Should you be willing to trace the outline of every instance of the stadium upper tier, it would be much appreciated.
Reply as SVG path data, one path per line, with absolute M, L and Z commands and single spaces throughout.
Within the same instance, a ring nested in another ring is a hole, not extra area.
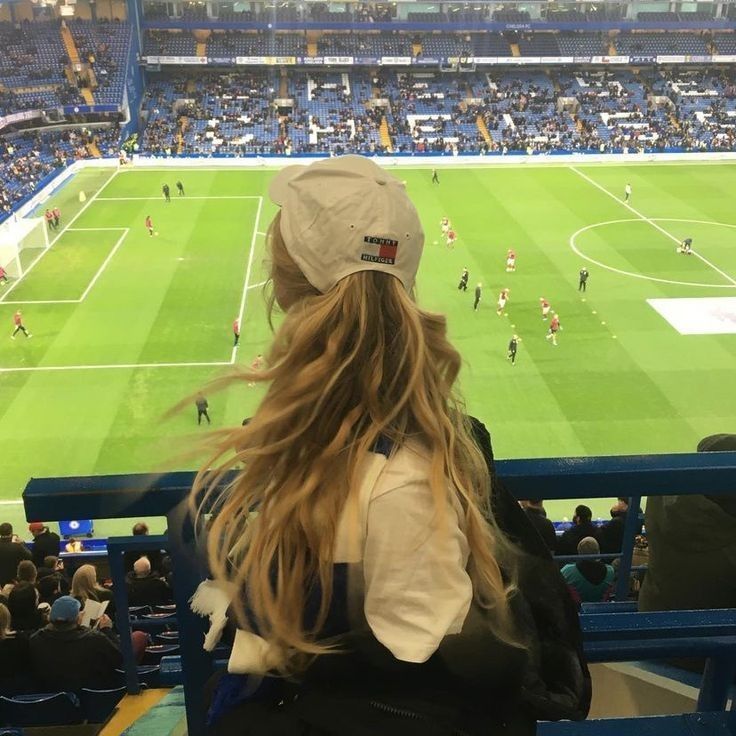
M 130 43 L 131 27 L 128 23 L 118 22 L 71 20 L 63 23 L 57 21 L 14 24 L 0 22 L 0 39 L 4 52 L 0 57 L 0 115 L 31 109 L 48 109 L 68 105 L 97 104 L 122 104 L 125 68 Z

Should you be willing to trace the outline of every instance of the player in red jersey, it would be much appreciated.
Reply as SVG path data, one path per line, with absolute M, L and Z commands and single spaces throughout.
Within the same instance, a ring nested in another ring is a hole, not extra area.
M 27 330 L 23 323 L 21 310 L 17 310 L 13 317 L 14 326 L 14 330 L 11 336 L 12 339 L 16 339 L 16 334 L 20 331 L 28 338 L 33 337 Z
M 562 329 L 560 323 L 559 315 L 555 314 L 552 318 L 550 324 L 548 333 L 546 339 L 552 341 L 553 346 L 557 346 L 557 333 Z
M 47 209 L 44 215 L 47 225 L 51 229 L 55 229 L 54 222 L 54 218 L 53 214 L 51 210 Z
M 238 318 L 236 318 L 233 323 L 232 327 L 234 339 L 233 347 L 237 347 L 239 343 L 240 335 L 240 323 Z
M 544 297 L 540 297 L 540 304 L 542 315 L 542 319 L 545 320 L 547 319 L 550 311 L 550 304 Z
M 149 236 L 153 236 L 154 234 L 152 219 L 150 215 L 148 215 L 145 219 L 145 227 L 147 228 L 149 232 Z
M 0 281 L 4 282 L 3 283 L 3 284 L 8 283 L 9 280 L 7 276 L 7 272 L 5 270 L 1 265 L 0 267 Z
M 515 271 L 515 263 L 516 257 L 514 249 L 509 249 L 507 253 L 506 268 L 506 272 L 511 272 Z
M 501 316 L 503 313 L 507 303 L 509 296 L 510 290 L 507 288 L 503 288 L 499 294 L 497 306 L 497 315 Z
M 54 224 L 54 229 L 57 229 L 60 223 L 60 211 L 58 207 L 54 207 L 52 211 L 52 213 Z
M 454 230 L 448 229 L 446 237 L 446 243 L 447 247 L 451 249 L 453 248 L 457 238 L 457 236 Z

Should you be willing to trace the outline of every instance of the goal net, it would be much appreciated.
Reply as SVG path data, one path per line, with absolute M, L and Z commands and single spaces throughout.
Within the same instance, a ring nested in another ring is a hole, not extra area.
M 43 218 L 21 218 L 10 220 L 0 226 L 0 264 L 5 270 L 9 278 L 14 279 L 21 278 L 31 263 L 50 245 L 47 227 Z

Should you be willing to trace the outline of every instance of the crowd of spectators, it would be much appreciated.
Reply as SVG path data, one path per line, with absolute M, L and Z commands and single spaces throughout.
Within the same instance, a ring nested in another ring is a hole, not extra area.
M 8 523 L 0 523 L 0 662 L 0 694 L 20 694 L 30 692 L 78 691 L 84 688 L 100 689 L 121 685 L 122 656 L 114 624 L 116 613 L 110 583 L 99 580 L 98 570 L 91 564 L 81 564 L 70 577 L 60 556 L 61 539 L 40 521 L 28 526 L 32 537 L 32 552 Z M 130 605 L 153 606 L 172 604 L 171 585 L 162 574 L 169 567 L 168 558 L 159 548 L 129 555 L 132 571 L 125 580 Z M 147 634 L 135 630 L 132 635 L 133 650 L 140 662 L 150 641 Z M 137 524 L 133 533 L 147 533 L 146 524 Z

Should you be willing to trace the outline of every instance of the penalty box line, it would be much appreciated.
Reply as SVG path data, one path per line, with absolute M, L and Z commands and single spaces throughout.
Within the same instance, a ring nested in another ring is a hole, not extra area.
M 103 364 L 56 366 L 0 367 L 0 374 L 9 373 L 38 372 L 80 371 L 89 370 L 143 369 L 158 368 L 182 368 L 231 366 L 231 361 L 203 361 L 201 362 L 171 362 L 149 363 Z
M 129 233 L 130 228 L 67 228 L 66 232 L 74 232 L 81 231 L 85 232 L 108 231 L 122 232 L 122 234 L 118 239 L 92 278 L 80 297 L 76 299 L 42 300 L 10 300 L 1 303 L 12 305 L 43 304 L 78 304 L 83 302 L 87 297 L 89 293 L 107 267 Z
M 112 181 L 118 174 L 117 168 L 105 181 L 99 189 L 87 201 L 62 229 L 51 241 L 48 247 L 43 249 L 41 253 L 31 262 L 21 277 L 8 287 L 7 291 L 0 295 L 0 303 L 7 303 L 6 298 L 23 280 L 33 268 L 54 245 L 59 239 L 86 210 L 93 202 L 97 200 L 99 195 Z
M 637 210 L 630 204 L 622 200 L 586 174 L 581 171 L 574 166 L 568 166 L 569 169 L 605 194 L 612 198 L 621 205 L 622 205 L 639 218 L 679 245 L 682 241 L 652 220 Z M 694 250 L 691 252 L 704 263 L 719 274 L 728 281 L 731 285 L 736 286 L 736 280 L 698 252 Z

